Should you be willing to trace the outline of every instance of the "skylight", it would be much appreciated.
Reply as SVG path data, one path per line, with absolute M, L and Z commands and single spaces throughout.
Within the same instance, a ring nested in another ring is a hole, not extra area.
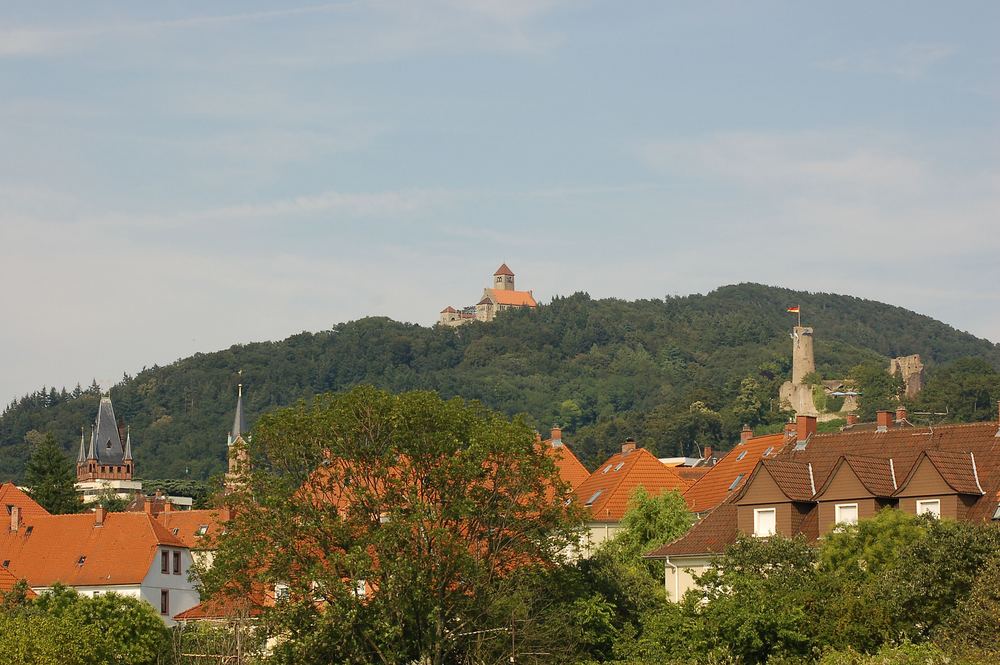
M 603 469 L 602 473 L 606 474 L 607 473 L 611 470 L 612 466 L 610 463 L 608 466 Z
M 591 506 L 599 497 L 602 494 L 603 490 L 597 490 L 588 500 L 585 504 L 585 506 Z
M 1000 520 L 1000 505 L 999 503 L 993 514 L 992 519 L 995 520 Z
M 739 461 L 743 459 L 746 455 L 748 451 L 744 450 L 737 456 L 736 460 Z
M 736 488 L 744 476 L 742 473 L 737 475 L 737 476 L 731 484 L 727 490 L 731 491 Z
M 762 453 L 762 457 L 766 457 L 767 456 L 773 451 L 774 447 L 772 446 L 770 447 L 769 447 Z
M 82 566 L 85 562 L 86 561 L 86 557 L 85 555 L 81 555 L 78 559 L 77 564 L 78 566 Z
M 621 469 L 624 465 L 624 462 L 619 462 L 614 468 L 615 471 L 617 471 Z
M 797 442 L 794 449 L 797 451 L 805 450 L 809 439 L 808 438 Z
M 208 527 L 208 525 L 200 525 L 198 529 L 197 530 L 195 535 L 199 536 L 203 536 L 207 533 Z

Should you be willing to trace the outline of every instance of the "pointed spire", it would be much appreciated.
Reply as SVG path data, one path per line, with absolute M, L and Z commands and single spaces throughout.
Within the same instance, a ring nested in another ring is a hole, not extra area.
M 85 462 L 87 458 L 85 448 L 85 430 L 83 426 L 81 426 L 81 435 L 79 451 L 77 461 L 78 464 Z
M 95 442 L 92 446 L 92 450 L 97 454 L 93 459 L 97 459 L 103 464 L 119 464 L 123 457 L 123 446 L 111 399 L 106 395 L 101 400 L 97 416 Z
M 234 440 L 241 436 L 247 429 L 244 415 L 242 395 L 242 382 L 238 386 L 238 396 L 232 429 L 230 433 L 231 440 Z
M 124 449 L 123 461 L 132 461 L 131 441 L 130 434 L 130 425 L 127 429 L 126 441 Z
M 87 460 L 97 460 L 97 453 L 95 447 L 95 426 L 92 424 L 91 440 L 90 441 L 89 451 L 87 455 Z

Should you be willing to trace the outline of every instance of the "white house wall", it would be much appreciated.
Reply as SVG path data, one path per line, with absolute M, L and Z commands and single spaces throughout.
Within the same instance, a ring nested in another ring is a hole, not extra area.
M 140 597 L 151 605 L 168 626 L 176 625 L 172 617 L 197 605 L 201 601 L 190 577 L 192 558 L 189 550 L 164 546 L 158 547 L 150 568 L 141 585 Z M 160 592 L 165 589 L 170 592 L 169 603 L 169 615 L 160 615 Z M 161 574 L 161 554 L 164 550 L 170 554 L 170 572 Z M 181 552 L 181 572 L 176 575 L 172 573 L 173 552 Z

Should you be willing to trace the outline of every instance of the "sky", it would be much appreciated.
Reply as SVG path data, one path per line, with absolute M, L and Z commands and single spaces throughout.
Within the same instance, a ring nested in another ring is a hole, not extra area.
M 625 0 L 345 0 L 341 2 L 4 0 L 0 16 L 0 402 L 46 386 L 111 385 L 127 372 L 244 342 L 277 339 L 374 314 L 431 326 L 443 306 L 474 304 L 501 261 L 542 301 L 583 290 L 595 297 L 649 298 L 707 292 L 721 285 L 751 281 L 798 289 L 852 294 L 906 307 L 1000 342 L 1000 8 L 997 2 L 678 2 Z

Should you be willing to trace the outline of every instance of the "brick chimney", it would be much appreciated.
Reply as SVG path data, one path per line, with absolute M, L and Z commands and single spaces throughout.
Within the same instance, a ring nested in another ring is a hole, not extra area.
M 705 446 L 703 454 L 705 460 L 711 460 L 713 456 L 713 448 L 710 446 Z
M 175 509 L 174 505 L 169 499 L 169 497 L 164 497 L 163 512 L 173 512 Z
M 801 442 L 806 440 L 811 436 L 816 433 L 817 425 L 817 417 L 809 415 L 797 415 L 795 425 L 796 437 L 797 441 Z
M 787 422 L 784 427 L 784 434 L 786 439 L 790 439 L 793 438 L 796 432 L 796 422 Z
M 621 450 L 622 454 L 630 452 L 636 449 L 636 443 L 633 437 L 628 437 L 622 445 Z
M 886 410 L 881 410 L 877 412 L 877 419 L 876 421 L 877 425 L 876 432 L 884 432 L 893 426 L 893 412 Z
M 859 424 L 859 416 L 855 413 L 852 412 L 847 414 L 846 418 L 846 422 L 847 426 L 851 426 Z
M 907 416 L 908 414 L 906 406 L 901 405 L 896 408 L 895 421 L 899 423 L 907 421 Z
M 753 437 L 753 432 L 749 425 L 744 424 L 740 434 L 740 442 L 744 443 L 748 440 Z
M 562 431 L 561 427 L 554 425 L 551 430 L 550 436 L 553 447 L 562 445 Z
M 10 512 L 10 530 L 14 532 L 18 531 L 21 524 L 21 511 L 20 507 L 16 505 L 12 505 Z
M 106 516 L 106 511 L 104 506 L 98 506 L 95 511 L 95 526 L 103 526 Z

